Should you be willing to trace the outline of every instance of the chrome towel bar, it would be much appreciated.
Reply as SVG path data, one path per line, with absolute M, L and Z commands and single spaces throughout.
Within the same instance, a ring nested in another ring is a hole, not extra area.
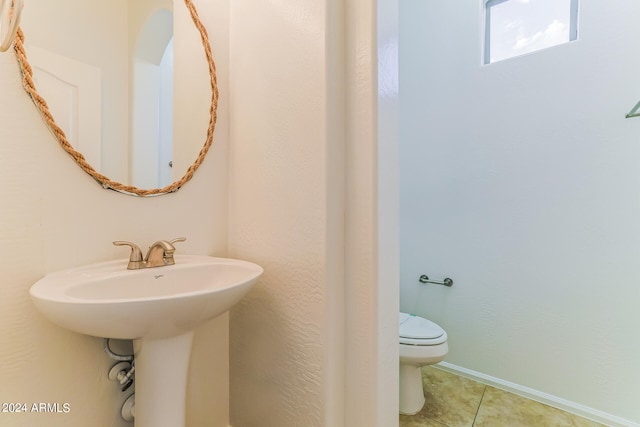
M 450 287 L 453 285 L 453 280 L 450 278 L 445 278 L 442 282 L 430 280 L 428 276 L 424 274 L 420 276 L 419 281 L 421 283 L 428 283 L 442 285 Z

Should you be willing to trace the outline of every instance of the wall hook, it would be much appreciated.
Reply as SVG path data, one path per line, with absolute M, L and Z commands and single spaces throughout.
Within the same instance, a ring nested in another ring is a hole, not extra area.
M 640 108 L 640 100 L 632 109 L 629 113 L 626 114 L 625 118 L 631 118 L 640 116 L 640 114 L 638 111 Z

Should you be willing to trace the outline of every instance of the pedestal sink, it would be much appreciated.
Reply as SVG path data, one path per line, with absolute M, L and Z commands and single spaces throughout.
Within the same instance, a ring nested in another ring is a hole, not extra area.
M 128 260 L 104 262 L 48 274 L 31 287 L 30 294 L 37 309 L 53 323 L 79 333 L 99 337 L 133 340 L 136 371 L 135 427 L 181 427 L 185 425 L 185 405 L 187 374 L 193 331 L 199 325 L 226 312 L 247 293 L 263 272 L 262 268 L 252 263 L 231 259 L 192 255 L 175 255 L 175 265 L 127 271 Z

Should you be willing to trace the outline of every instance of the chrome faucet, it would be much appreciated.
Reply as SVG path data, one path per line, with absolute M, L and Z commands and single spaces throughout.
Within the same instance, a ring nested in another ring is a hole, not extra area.
M 175 264 L 174 256 L 175 248 L 174 243 L 178 242 L 182 242 L 186 240 L 183 236 L 169 241 L 163 240 L 157 241 L 149 247 L 147 254 L 143 258 L 141 250 L 135 243 L 124 241 L 114 241 L 113 244 L 117 246 L 127 246 L 131 247 L 131 253 L 127 269 L 132 270 L 147 268 L 160 267 Z

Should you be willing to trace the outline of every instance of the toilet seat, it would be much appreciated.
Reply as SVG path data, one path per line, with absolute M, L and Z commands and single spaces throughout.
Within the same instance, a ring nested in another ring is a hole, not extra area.
M 425 346 L 439 345 L 447 341 L 447 334 L 439 325 L 429 320 L 418 316 L 400 312 L 399 316 L 399 340 L 400 344 L 410 345 Z

